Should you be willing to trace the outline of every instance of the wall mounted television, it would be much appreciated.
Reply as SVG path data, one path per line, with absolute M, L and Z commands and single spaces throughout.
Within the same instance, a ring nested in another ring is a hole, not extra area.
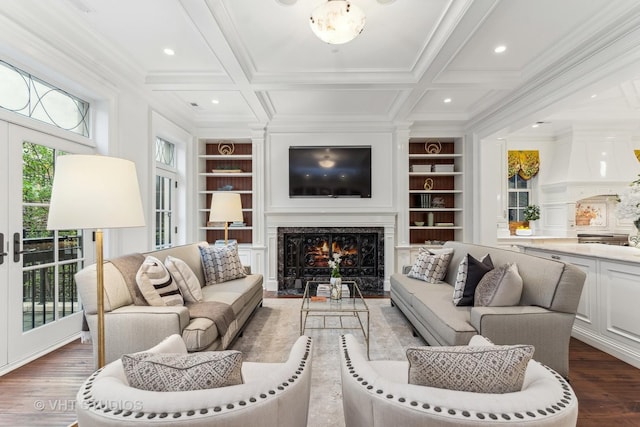
M 371 146 L 290 146 L 289 151 L 289 194 L 291 198 L 304 197 L 326 197 L 341 198 L 345 197 L 358 198 L 371 198 Z

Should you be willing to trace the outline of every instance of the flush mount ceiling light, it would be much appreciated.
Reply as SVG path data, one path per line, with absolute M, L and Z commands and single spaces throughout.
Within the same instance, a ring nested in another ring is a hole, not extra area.
M 328 0 L 327 2 L 317 7 L 312 13 L 310 19 L 310 26 L 315 35 L 323 41 L 330 44 L 343 44 L 352 40 L 360 34 L 364 27 L 366 18 L 362 10 L 358 7 L 345 0 Z
M 330 168 L 334 166 L 335 165 L 335 161 L 330 160 L 329 156 L 325 156 L 325 157 L 323 160 L 319 161 L 319 165 L 324 168 Z

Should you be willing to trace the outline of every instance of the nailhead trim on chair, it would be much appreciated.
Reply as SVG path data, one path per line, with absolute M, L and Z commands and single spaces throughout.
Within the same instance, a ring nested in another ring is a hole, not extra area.
M 94 399 L 91 392 L 96 377 L 103 371 L 102 367 L 91 375 L 85 382 L 82 387 L 84 390 L 82 394 L 83 403 L 82 404 L 84 408 L 90 408 L 94 412 L 100 412 L 113 418 L 121 417 L 124 418 L 130 417 L 134 412 L 120 409 L 114 410 Z M 203 416 L 208 415 L 210 410 L 217 413 L 227 410 L 242 409 L 259 401 L 254 396 L 250 398 L 237 402 L 237 408 L 234 403 L 230 403 L 212 408 L 203 408 L 199 410 L 193 410 L 171 413 L 171 417 L 175 419 L 179 418 L 183 415 L 196 418 L 198 415 Z M 287 389 L 289 385 L 295 383 L 306 367 L 306 362 L 310 357 L 311 344 L 312 339 L 308 338 L 305 346 L 306 350 L 303 355 L 295 372 L 287 381 L 276 387 L 277 391 L 272 389 L 267 392 L 258 394 L 261 400 L 279 394 Z M 146 416 L 147 419 L 161 418 L 165 418 L 169 417 L 170 413 L 141 412 L 137 412 L 134 417 L 138 419 Z
M 523 414 L 519 412 L 499 414 L 476 412 L 475 417 L 480 420 L 484 420 L 488 418 L 492 420 L 497 420 L 501 419 L 509 421 L 515 418 L 522 420 L 526 418 L 541 418 L 562 411 L 575 397 L 565 379 L 552 369 L 545 365 L 541 365 L 551 372 L 564 390 L 563 394 L 564 398 L 549 408 L 538 409 L 536 413 L 528 411 Z M 399 397 L 397 400 L 398 404 L 408 405 L 412 410 L 420 409 L 426 412 L 432 411 L 441 415 L 445 414 L 455 418 L 471 418 L 471 412 L 464 410 L 447 408 L 447 409 L 427 403 L 421 403 L 414 401 L 407 403 L 405 397 Z M 345 364 L 352 376 L 371 393 L 373 388 L 366 379 L 357 374 L 356 369 L 353 365 L 347 348 L 345 335 L 341 335 L 341 345 L 342 345 Z M 376 389 L 375 394 L 380 395 L 384 395 L 383 389 Z M 384 397 L 388 400 L 394 399 L 393 395 L 388 394 Z

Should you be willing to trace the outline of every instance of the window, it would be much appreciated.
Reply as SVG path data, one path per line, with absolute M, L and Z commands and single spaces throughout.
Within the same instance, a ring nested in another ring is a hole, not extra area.
M 26 72 L 0 60 L 0 107 L 5 109 L 58 127 L 87 137 L 89 136 L 89 103 L 71 95 L 61 89 L 40 80 Z
M 84 250 L 83 245 L 82 230 L 69 230 L 51 231 L 46 228 L 56 157 L 66 154 L 64 152 L 29 142 L 23 142 L 23 247 L 25 252 L 23 256 L 23 331 L 27 331 L 80 311 L 75 284 L 73 277 L 76 272 L 83 267 Z
M 158 249 L 170 247 L 175 244 L 173 237 L 177 232 L 177 227 L 174 215 L 176 211 L 175 204 L 177 186 L 176 155 L 176 145 L 160 138 L 156 138 L 156 153 L 155 157 L 156 161 L 155 224 L 155 248 Z
M 531 180 L 525 180 L 517 174 L 508 179 L 508 208 L 509 222 L 520 221 L 524 221 L 524 209 L 530 204 L 531 198 L 531 189 L 530 184 Z

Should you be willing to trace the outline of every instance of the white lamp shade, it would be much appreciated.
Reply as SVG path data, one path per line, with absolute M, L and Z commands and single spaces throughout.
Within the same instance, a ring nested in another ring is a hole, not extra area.
M 210 215 L 208 220 L 211 222 L 224 222 L 243 221 L 243 214 L 240 194 L 228 192 L 218 192 L 212 194 Z
M 48 219 L 47 229 L 94 229 L 136 227 L 145 225 L 135 164 L 129 160 L 97 155 L 66 155 L 57 157 Z
M 310 20 L 310 26 L 315 35 L 323 41 L 332 44 L 341 44 L 349 42 L 359 35 L 365 26 L 366 17 L 363 11 L 358 7 L 345 0 L 330 0 L 325 3 L 317 7 L 312 13 Z

